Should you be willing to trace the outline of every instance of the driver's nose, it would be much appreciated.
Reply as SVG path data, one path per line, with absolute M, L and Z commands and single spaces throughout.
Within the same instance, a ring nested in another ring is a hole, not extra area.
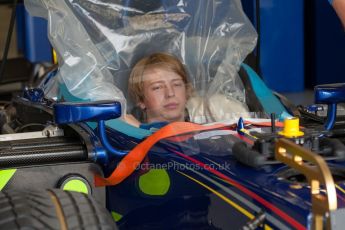
M 175 96 L 174 88 L 170 85 L 167 85 L 165 88 L 165 94 L 167 98 L 169 98 Z

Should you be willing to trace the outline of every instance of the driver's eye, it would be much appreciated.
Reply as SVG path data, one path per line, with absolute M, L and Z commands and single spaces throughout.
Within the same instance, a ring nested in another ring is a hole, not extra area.
M 184 83 L 182 82 L 175 82 L 173 85 L 176 87 L 180 87 L 184 85 Z
M 151 87 L 151 90 L 156 91 L 162 89 L 163 89 L 164 86 L 162 85 L 155 85 Z

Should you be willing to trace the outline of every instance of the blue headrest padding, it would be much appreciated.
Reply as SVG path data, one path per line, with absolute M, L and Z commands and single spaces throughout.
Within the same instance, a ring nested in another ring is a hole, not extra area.
M 245 70 L 247 73 L 252 84 L 252 88 L 261 104 L 262 104 L 265 113 L 269 114 L 273 113 L 277 114 L 280 121 L 282 121 L 287 118 L 292 117 L 278 99 L 266 85 L 257 74 L 251 67 L 243 63 L 242 66 Z
M 111 128 L 115 130 L 128 136 L 133 137 L 137 139 L 143 139 L 146 137 L 151 135 L 152 133 L 150 130 L 144 129 L 139 128 L 131 125 L 120 119 L 113 119 L 105 122 L 106 126 Z M 95 122 L 87 122 L 88 125 L 93 129 L 94 129 L 97 127 L 97 123 Z
M 138 139 L 142 139 L 152 134 L 153 133 L 149 130 L 143 129 L 136 127 L 133 126 L 120 119 L 113 119 L 105 122 L 106 126 L 107 126 L 111 128 L 128 136 L 134 137 L 134 138 Z M 87 100 L 76 97 L 70 93 L 65 85 L 66 84 L 60 84 L 59 87 L 59 98 L 64 98 L 65 101 L 74 102 L 84 102 L 89 101 L 91 100 Z M 97 128 L 97 123 L 95 122 L 87 122 L 87 124 L 93 129 Z

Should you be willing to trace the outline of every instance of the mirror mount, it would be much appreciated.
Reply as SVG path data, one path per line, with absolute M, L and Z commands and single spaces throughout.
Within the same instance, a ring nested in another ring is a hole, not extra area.
M 328 108 L 327 113 L 327 119 L 325 125 L 325 129 L 328 130 L 332 129 L 334 125 L 336 120 L 337 106 L 338 103 L 344 103 L 345 101 L 345 83 L 339 83 L 335 84 L 331 84 L 319 85 L 314 88 L 315 98 L 315 102 L 318 104 L 327 104 Z
M 118 156 L 124 156 L 129 152 L 127 151 L 115 149 L 109 142 L 106 133 L 105 120 L 120 118 L 121 114 L 121 103 L 114 101 L 98 101 L 96 102 L 90 102 L 78 103 L 68 102 L 56 103 L 54 106 L 54 118 L 56 124 L 65 124 L 81 122 L 92 121 L 98 123 L 98 131 L 99 137 L 103 146 L 107 151 L 113 155 Z

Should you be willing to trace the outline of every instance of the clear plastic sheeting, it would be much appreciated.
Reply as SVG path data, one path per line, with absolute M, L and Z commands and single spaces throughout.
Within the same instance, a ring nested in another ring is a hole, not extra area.
M 123 105 L 127 105 L 127 112 L 131 111 L 134 105 L 128 100 L 127 89 L 128 78 L 132 68 L 138 60 L 152 53 L 161 52 L 172 54 L 180 59 L 186 67 L 191 82 L 194 88 L 194 94 L 187 106 L 192 121 L 207 122 L 230 118 L 234 112 L 247 112 L 244 88 L 237 72 L 243 60 L 256 46 L 257 35 L 253 27 L 243 12 L 240 0 L 210 0 L 206 1 L 186 0 L 75 0 L 31 0 L 25 2 L 26 7 L 32 15 L 47 18 L 49 27 L 49 39 L 57 53 L 60 67 L 57 76 L 44 87 L 46 95 L 55 99 L 59 94 L 59 87 L 63 83 L 72 95 L 83 100 L 97 100 L 112 99 L 120 101 Z M 209 107 L 214 104 L 214 100 L 221 100 L 229 106 Z

